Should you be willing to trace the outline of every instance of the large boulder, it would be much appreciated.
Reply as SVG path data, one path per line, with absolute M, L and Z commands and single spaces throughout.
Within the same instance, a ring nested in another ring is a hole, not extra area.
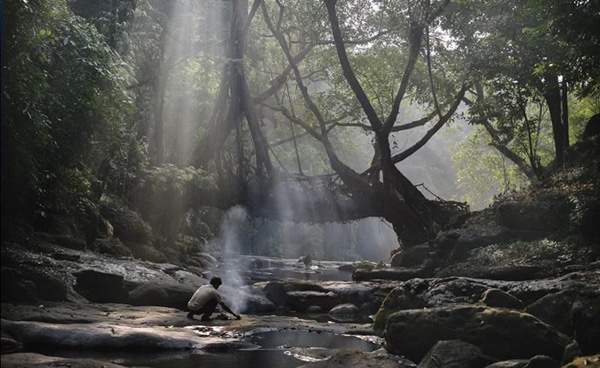
M 73 274 L 76 278 L 76 282 L 73 288 L 82 296 L 90 301 L 99 303 L 120 302 L 125 302 L 127 299 L 127 293 L 124 287 L 124 279 L 122 275 L 110 273 L 90 269 L 80 271 Z
M 418 368 L 482 368 L 494 360 L 485 356 L 479 347 L 459 340 L 443 340 L 437 342 L 419 363 Z
M 492 307 L 497 307 L 517 309 L 523 309 L 523 302 L 511 294 L 500 289 L 493 288 L 485 291 L 482 296 L 481 303 L 487 306 Z
M 600 353 L 600 296 L 597 291 L 595 295 L 585 298 L 579 298 L 573 305 L 571 312 L 573 320 L 573 326 L 575 339 L 579 345 L 583 353 L 588 355 Z
M 560 331 L 567 334 L 572 335 L 573 333 L 573 323 L 571 314 L 571 310 L 576 297 L 572 290 L 566 290 L 546 295 L 526 307 L 525 311 L 535 316 L 545 322 L 552 325 Z
M 422 264 L 429 258 L 431 253 L 433 249 L 427 244 L 404 248 L 394 254 L 391 259 L 391 266 L 396 267 L 413 267 L 418 266 Z
M 529 358 L 540 354 L 547 355 L 559 361 L 561 360 L 565 346 L 569 343 L 570 339 L 535 317 L 526 313 L 510 310 L 471 305 L 452 305 L 436 308 L 407 310 L 394 313 L 387 318 L 385 330 L 386 348 L 392 353 L 405 355 L 412 360 L 420 360 L 438 340 L 461 340 L 479 346 L 484 353 L 498 359 Z
M 170 307 L 185 310 L 188 302 L 191 297 L 196 290 L 195 286 L 174 282 L 169 283 L 147 283 L 139 285 L 128 293 L 128 301 L 131 305 L 144 306 L 142 305 L 155 306 L 159 306 Z

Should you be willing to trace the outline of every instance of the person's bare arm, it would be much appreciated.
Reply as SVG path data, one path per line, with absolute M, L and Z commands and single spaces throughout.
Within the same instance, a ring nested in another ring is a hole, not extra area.
M 238 320 L 241 319 L 241 316 L 235 313 L 223 302 L 220 303 L 220 304 L 224 310 L 232 315 L 238 319 Z

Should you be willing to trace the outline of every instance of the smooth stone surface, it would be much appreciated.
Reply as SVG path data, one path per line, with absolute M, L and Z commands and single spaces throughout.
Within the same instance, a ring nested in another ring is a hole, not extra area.
M 86 368 L 121 368 L 125 366 L 103 361 L 88 359 L 70 359 L 55 357 L 34 353 L 14 353 L 1 356 L 1 366 L 4 368 L 25 368 L 34 367 L 38 368 L 53 367 Z
M 192 329 L 173 329 L 160 326 L 146 327 L 135 327 L 101 323 L 81 324 L 55 324 L 39 322 L 15 322 L 2 319 L 2 330 L 9 333 L 25 345 L 33 345 L 54 346 L 64 348 L 91 349 L 138 349 L 142 350 L 213 349 L 229 349 L 252 348 L 256 346 L 234 339 L 230 339 L 211 336 L 200 336 Z
M 344 303 L 346 304 L 341 304 L 334 307 L 329 311 L 329 316 L 336 321 L 343 322 L 347 322 L 356 321 L 359 316 L 359 309 L 356 305 L 349 303 Z

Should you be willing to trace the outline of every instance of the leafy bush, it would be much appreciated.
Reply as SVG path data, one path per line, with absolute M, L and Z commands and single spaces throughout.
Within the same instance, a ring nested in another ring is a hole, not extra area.
M 126 243 L 147 243 L 151 241 L 152 237 L 152 228 L 141 218 L 139 214 L 129 208 L 121 201 L 115 198 L 104 196 L 100 203 L 100 210 L 102 215 L 110 222 L 114 229 L 114 235 L 122 241 Z
M 131 102 L 125 88 L 127 74 L 120 58 L 105 42 L 104 38 L 97 30 L 69 10 L 65 0 L 31 1 L 12 1 L 3 5 L 3 26 L 2 93 L 2 213 L 10 212 L 11 218 L 20 218 L 28 221 L 36 216 L 43 220 L 53 215 L 69 213 L 72 208 L 91 196 L 91 192 L 101 161 L 122 159 L 124 147 L 128 145 L 125 123 L 131 112 Z

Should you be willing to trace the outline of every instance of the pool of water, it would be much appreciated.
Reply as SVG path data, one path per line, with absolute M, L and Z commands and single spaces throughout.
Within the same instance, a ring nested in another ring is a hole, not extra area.
M 264 348 L 278 348 L 283 349 L 292 347 L 303 348 L 310 348 L 314 347 L 323 348 L 335 349 L 352 348 L 364 351 L 372 351 L 378 348 L 377 344 L 358 337 L 343 335 L 337 335 L 326 333 L 311 332 L 292 330 L 285 330 L 283 331 L 277 331 L 257 333 L 249 336 L 246 340 Z
M 213 352 L 201 351 L 155 352 L 140 351 L 70 350 L 61 350 L 38 348 L 33 351 L 43 354 L 67 358 L 92 359 L 107 361 L 126 366 L 142 366 L 154 368 L 168 368 L 172 367 L 191 368 L 204 367 L 219 368 L 265 368 L 270 367 L 293 368 L 304 364 L 314 357 L 303 355 L 302 351 L 330 351 L 329 349 L 353 348 L 365 351 L 372 351 L 380 348 L 376 343 L 357 337 L 342 335 L 292 330 L 255 333 L 244 339 L 262 347 L 258 349 L 218 351 Z

